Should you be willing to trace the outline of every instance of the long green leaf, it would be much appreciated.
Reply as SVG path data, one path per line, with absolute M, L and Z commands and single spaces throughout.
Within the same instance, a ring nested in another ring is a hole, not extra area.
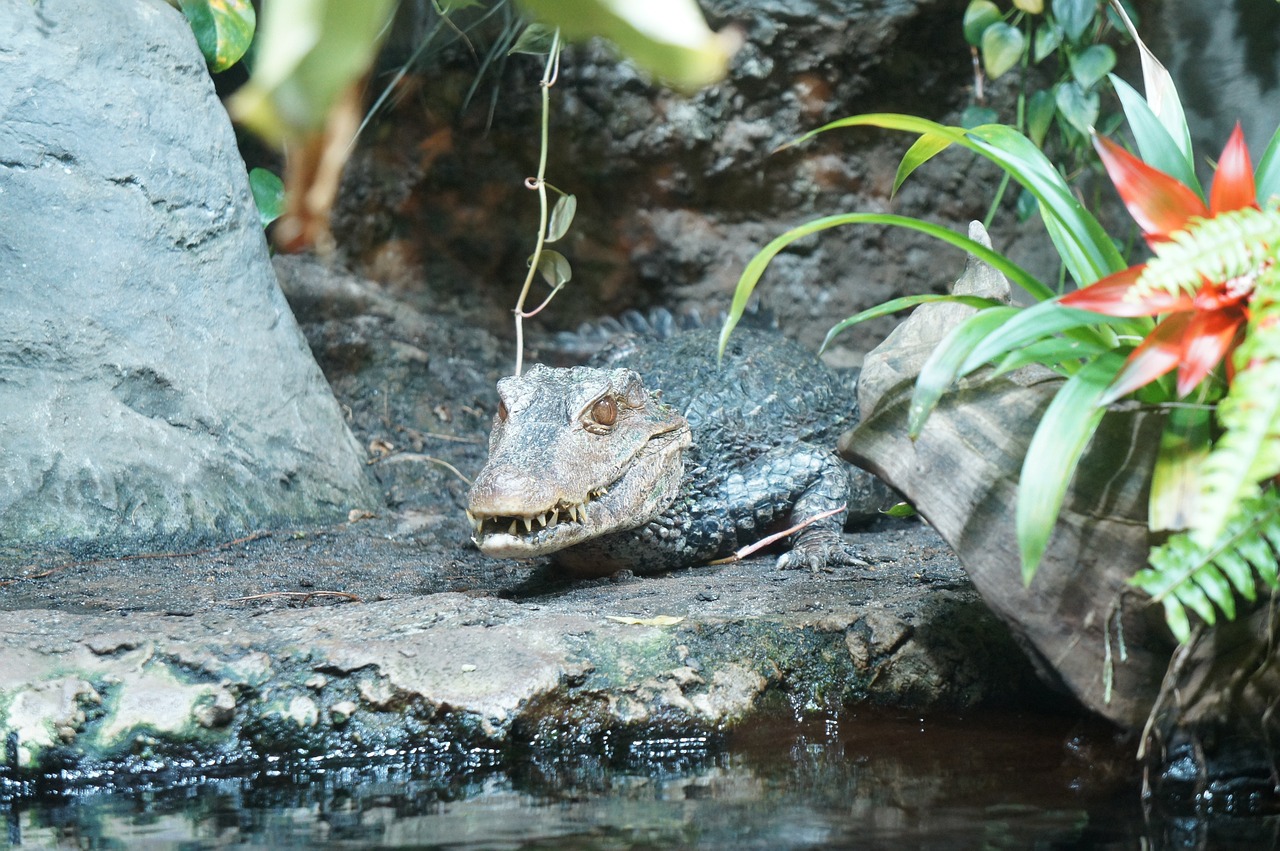
M 908 434 L 913 439 L 918 437 L 939 399 L 951 387 L 959 368 L 973 348 L 1020 311 L 1013 306 L 1000 306 L 983 310 L 963 321 L 948 333 L 925 361 L 917 378 L 909 408 L 908 421 Z
M 936 136 L 967 148 L 995 162 L 1037 198 L 1051 238 L 1078 285 L 1083 286 L 1125 266 L 1124 260 L 1098 222 L 1077 200 L 1056 168 L 1032 142 L 1015 129 L 1001 125 L 987 125 L 968 131 L 914 116 L 888 113 L 873 113 L 842 118 L 802 135 L 783 147 L 800 144 L 821 133 L 849 127 L 870 126 Z
M 935 224 L 912 218 L 891 214 L 867 213 L 847 213 L 819 218 L 791 229 L 772 240 L 749 261 L 736 285 L 733 299 L 720 335 L 719 350 L 722 354 L 733 329 L 740 320 L 757 283 L 774 257 L 793 242 L 824 230 L 848 224 L 878 224 L 902 227 L 930 235 L 961 249 L 988 263 L 1037 299 L 1053 297 L 1053 291 L 1003 255 L 967 237 Z
M 1065 373 L 1073 373 L 1075 369 L 1062 369 L 1064 364 L 1077 363 L 1081 360 L 1094 357 L 1112 348 L 1099 342 L 1055 336 L 1033 342 L 1011 351 L 999 360 L 995 368 L 995 375 L 1001 375 L 1031 364 L 1039 364 L 1051 368 L 1056 368 Z
M 1271 199 L 1275 198 L 1277 203 L 1280 203 L 1280 128 L 1278 128 L 1269 143 L 1255 171 L 1255 178 L 1258 200 L 1265 205 Z
M 1121 321 L 1092 312 L 1064 307 L 1055 301 L 1045 301 L 1027 308 L 1001 327 L 1000 333 L 992 336 L 976 347 L 960 368 L 959 375 L 965 375 L 984 364 L 1033 342 L 1064 331 L 1086 328 L 1104 323 Z M 1097 332 L 1081 335 L 1086 340 L 1095 341 L 1110 349 L 1115 345 L 1115 333 Z
M 838 334 L 859 323 L 927 303 L 956 303 L 978 308 L 997 306 L 1001 303 L 993 299 L 970 295 L 942 294 L 921 294 L 897 298 L 860 312 L 843 320 L 829 330 L 819 350 L 820 355 L 825 350 Z
M 1109 78 L 1119 98 L 1143 162 L 1172 176 L 1193 190 L 1203 199 L 1204 193 L 1196 175 L 1193 162 L 1187 159 L 1164 125 L 1151 109 L 1148 103 L 1130 85 L 1113 73 Z
M 1043 415 L 1030 443 L 1020 475 L 1016 513 L 1017 536 L 1022 560 L 1022 576 L 1027 585 L 1032 581 L 1057 521 L 1065 494 L 1085 449 L 1106 410 L 1097 403 L 1123 365 L 1125 358 L 1120 352 L 1107 352 L 1088 364 L 1068 380 L 1057 393 Z
M 1138 35 L 1137 30 L 1120 0 L 1110 0 L 1111 5 L 1121 20 L 1139 49 L 1143 71 L 1146 100 L 1150 108 L 1164 126 L 1170 137 L 1179 148 L 1188 162 L 1195 163 L 1189 130 L 1173 78 Z
M 952 145 L 952 140 L 929 132 L 920 136 L 911 146 L 901 160 L 896 171 L 891 194 L 895 195 L 900 187 L 910 174 L 930 159 Z

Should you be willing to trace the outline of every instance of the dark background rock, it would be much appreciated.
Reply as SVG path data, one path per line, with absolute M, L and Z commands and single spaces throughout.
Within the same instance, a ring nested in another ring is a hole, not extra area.
M 0 115 L 0 375 L 0 540 L 7 546 L 62 539 L 102 544 L 222 535 L 283 521 L 330 520 L 375 502 L 358 450 L 278 288 L 232 131 L 185 18 L 161 0 L 48 0 L 14 4 L 0 18 Z
M 1000 177 L 994 168 L 965 152 L 946 152 L 890 197 L 895 168 L 913 137 L 871 129 L 838 131 L 795 149 L 771 154 L 777 146 L 833 119 L 862 112 L 895 111 L 955 122 L 968 102 L 973 67 L 955 4 L 938 0 L 891 0 L 869 4 L 838 0 L 764 4 L 718 0 L 702 4 L 713 27 L 738 26 L 747 38 L 726 80 L 689 99 L 653 85 L 601 43 L 570 46 L 551 96 L 549 182 L 578 196 L 578 220 L 558 248 L 572 261 L 575 276 L 568 291 L 535 320 L 553 329 L 574 328 L 584 319 L 647 307 L 723 309 L 748 258 L 785 229 L 821 215 L 855 210 L 921 216 L 963 232 L 969 220 L 983 217 Z M 497 57 L 477 84 L 478 66 L 494 36 L 484 27 L 470 33 L 477 56 L 455 43 L 412 71 L 367 132 L 350 165 L 334 231 L 353 269 L 415 298 L 426 310 L 456 309 L 510 339 L 510 316 L 537 230 L 538 201 L 522 182 L 536 171 L 541 63 L 535 56 Z M 814 349 L 835 321 L 899 294 L 940 290 L 939 269 L 960 269 L 963 255 L 928 237 L 899 229 L 855 225 L 811 239 L 776 258 L 759 291 L 785 332 Z M 1017 227 L 1010 205 L 1000 216 L 1003 248 L 1051 280 L 1057 273 L 1037 221 Z M 401 21 L 401 32 L 383 57 L 389 69 L 370 85 L 376 95 L 431 28 L 430 19 Z M 836 363 L 851 364 L 894 325 L 886 318 L 843 335 L 833 355 Z M 1012 121 L 1011 91 L 1002 81 L 991 89 Z

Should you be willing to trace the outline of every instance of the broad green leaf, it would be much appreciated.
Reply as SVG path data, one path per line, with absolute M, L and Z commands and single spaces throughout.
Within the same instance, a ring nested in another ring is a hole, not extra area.
M 1189 130 L 1173 78 L 1142 40 L 1122 4 L 1116 3 L 1112 7 L 1121 18 L 1130 36 L 1139 47 L 1147 103 L 1181 151 L 1186 162 L 1195 163 Z
M 1191 632 L 1190 624 L 1185 609 L 1175 597 L 1169 596 L 1162 599 L 1166 622 L 1178 643 L 1184 643 L 1189 640 Z
M 917 516 L 918 512 L 910 503 L 904 502 L 899 502 L 887 509 L 879 512 L 888 516 L 900 518 L 912 517 Z
M 1094 18 L 1097 8 L 1097 0 L 1053 0 L 1051 8 L 1055 18 L 1062 28 L 1067 39 L 1074 43 L 1079 42 Z
M 963 21 L 963 31 L 967 42 L 975 47 L 981 44 L 983 34 L 989 26 L 1002 21 L 1002 16 L 996 4 L 988 0 L 971 0 L 964 14 Z
M 191 26 L 199 47 L 213 73 L 226 70 L 240 60 L 253 40 L 256 24 L 256 13 L 250 0 L 180 0 L 180 5 Z
M 1059 84 L 1056 88 L 1055 102 L 1059 113 L 1067 123 L 1086 137 L 1091 136 L 1100 111 L 1100 98 L 1096 92 L 1087 92 L 1076 80 Z
M 969 105 L 962 113 L 960 119 L 960 126 L 966 129 L 972 129 L 979 126 L 995 123 L 1000 119 L 997 111 L 990 107 L 974 105 Z
M 1143 161 L 1175 178 L 1190 188 L 1203 199 L 1204 194 L 1195 172 L 1193 162 L 1188 159 L 1143 98 L 1121 78 L 1113 74 L 1110 80 L 1119 98 Z
M 898 166 L 895 176 L 891 195 L 895 195 L 902 184 L 911 173 L 921 165 L 951 145 L 952 141 L 948 138 L 929 133 L 920 136 L 912 145 L 904 155 Z
M 395 5 L 391 0 L 273 0 L 263 5 L 253 71 L 249 82 L 232 95 L 227 106 L 233 117 L 276 146 L 299 143 L 301 138 L 322 131 L 338 98 L 366 73 L 386 31 Z
M 1264 152 L 1255 172 L 1255 179 L 1259 203 L 1265 205 L 1271 200 L 1280 204 L 1280 128 L 1278 128 Z
M 1188 528 L 1196 517 L 1200 495 L 1200 471 L 1211 446 L 1212 409 L 1208 407 L 1181 406 L 1168 409 L 1166 425 L 1161 436 L 1160 449 L 1154 466 L 1149 500 L 1148 525 L 1152 531 L 1178 531 Z
M 1210 617 L 1204 619 L 1207 623 L 1213 624 L 1215 620 L 1214 607 L 1221 610 L 1227 621 L 1234 620 L 1236 615 L 1235 595 L 1232 586 L 1216 565 L 1216 561 L 1207 565 L 1195 574 L 1194 581 L 1213 605 L 1209 609 Z
M 571 267 L 567 259 L 556 250 L 544 249 L 538 258 L 538 271 L 546 282 L 554 288 L 561 287 L 571 279 L 572 275 Z M 531 255 L 528 262 L 532 263 L 535 258 Z
M 1058 518 L 1065 495 L 1083 453 L 1105 411 L 1098 401 L 1124 363 L 1124 356 L 1118 352 L 1107 352 L 1091 362 L 1067 380 L 1046 409 L 1028 447 L 1019 481 L 1016 517 L 1017 536 L 1022 559 L 1022 577 L 1028 585 L 1034 577 Z
M 282 179 L 269 170 L 262 168 L 253 168 L 248 175 L 251 191 L 259 214 L 262 227 L 266 227 L 284 212 L 285 204 L 285 191 Z
M 1247 602 L 1252 603 L 1257 600 L 1257 584 L 1254 580 L 1253 572 L 1249 561 L 1235 549 L 1227 548 L 1216 558 L 1215 563 L 1228 580 Z
M 1051 54 L 1061 45 L 1063 35 L 1061 27 L 1051 21 L 1045 21 L 1036 30 L 1033 45 L 1033 62 L 1038 63 Z
M 927 303 L 956 303 L 978 308 L 1000 306 L 1000 302 L 979 296 L 947 294 L 923 294 L 896 298 L 860 312 L 843 320 L 829 330 L 820 348 L 820 353 L 825 350 L 838 334 L 859 323 Z
M 546 242 L 553 242 L 563 237 L 568 230 L 575 216 L 577 204 L 576 196 L 569 194 L 560 196 L 552 210 L 549 220 Z
M 1086 90 L 1090 89 L 1114 68 L 1116 61 L 1116 55 L 1112 48 L 1104 44 L 1095 44 L 1078 53 L 1071 56 L 1069 60 L 1070 69 L 1075 80 Z
M 908 410 L 908 434 L 913 440 L 919 436 L 927 420 L 943 394 L 952 386 L 962 364 L 973 349 L 1011 318 L 1019 313 L 1019 307 L 999 306 L 982 310 L 960 323 L 947 334 L 925 361 L 917 378 Z
M 1194 580 L 1180 584 L 1175 590 L 1174 594 L 1183 606 L 1192 610 L 1209 625 L 1213 625 L 1216 621 L 1216 610 L 1202 588 Z M 1206 565 L 1202 570 L 1210 569 Z
M 741 318 L 752 293 L 774 256 L 797 240 L 829 228 L 851 224 L 871 224 L 896 226 L 918 231 L 939 239 L 978 257 L 995 268 L 1016 284 L 1038 299 L 1050 298 L 1054 293 L 1023 269 L 990 248 L 941 226 L 920 220 L 891 214 L 865 213 L 852 213 L 823 217 L 793 228 L 776 237 L 756 254 L 748 263 L 735 287 L 734 296 L 719 338 L 719 353 L 722 354 L 733 329 Z
M 1039 89 L 1031 95 L 1027 102 L 1026 119 L 1028 136 L 1039 147 L 1043 147 L 1046 136 L 1057 108 L 1054 95 L 1051 90 Z
M 607 39 L 637 65 L 681 91 L 691 94 L 722 79 L 727 72 L 731 57 L 742 42 L 741 31 L 729 27 L 716 34 L 709 28 L 696 0 L 667 0 L 663 2 L 619 2 L 615 0 L 520 0 L 518 5 L 544 24 L 559 28 L 564 38 L 575 42 L 599 36 Z
M 1018 9 L 1029 14 L 1037 15 L 1042 13 L 1044 8 L 1044 4 L 1043 0 L 1013 0 L 1014 6 Z
M 516 40 L 515 44 L 507 51 L 509 55 L 517 54 L 541 56 L 545 56 L 552 50 L 556 40 L 556 28 L 540 23 L 532 23 L 525 27 Z
M 992 79 L 996 79 L 1018 64 L 1025 48 L 1025 40 L 1020 30 L 1002 21 L 991 25 L 984 31 L 981 41 L 981 50 L 984 67 L 988 76 Z

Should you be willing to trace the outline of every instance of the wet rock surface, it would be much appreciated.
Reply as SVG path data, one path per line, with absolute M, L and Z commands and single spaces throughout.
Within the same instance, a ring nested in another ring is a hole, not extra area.
M 721 732 L 763 713 L 802 714 L 867 703 L 923 709 L 1021 703 L 1044 696 L 1006 630 L 988 613 L 947 547 L 922 523 L 886 519 L 848 536 L 872 567 L 817 573 L 775 570 L 771 556 L 640 579 L 624 573 L 592 582 L 571 582 L 541 563 L 522 565 L 483 558 L 470 543 L 462 506 L 468 477 L 479 469 L 494 398 L 491 381 L 506 356 L 484 333 L 417 313 L 375 287 L 308 260 L 284 259 L 277 263 L 320 363 L 327 363 L 339 398 L 389 504 L 374 516 L 330 527 L 266 531 L 215 547 L 145 557 L 86 560 L 58 552 L 7 567 L 0 595 L 0 711 L 10 736 L 7 776 L 14 785 L 53 766 L 130 765 L 139 770 L 222 764 L 269 755 L 360 755 L 387 748 L 501 761 L 511 750 L 594 752 L 610 741 L 676 731 Z

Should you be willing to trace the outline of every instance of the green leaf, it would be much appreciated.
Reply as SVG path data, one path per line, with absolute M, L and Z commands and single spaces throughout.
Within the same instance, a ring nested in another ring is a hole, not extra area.
M 1037 15 L 1043 12 L 1044 5 L 1043 0 L 1013 0 L 1014 6 L 1021 11 L 1026 12 L 1030 14 Z
M 1264 205 L 1273 200 L 1280 204 L 1280 128 L 1278 128 L 1267 147 L 1255 171 L 1255 179 L 1259 202 Z
M 1154 466 L 1149 500 L 1148 527 L 1153 531 L 1179 531 L 1189 527 L 1197 514 L 1201 487 L 1200 472 L 1211 445 L 1212 409 L 1208 407 L 1181 406 L 1168 409 L 1166 424 L 1161 436 L 1160 450 Z
M 439 14 L 443 16 L 448 16 L 454 12 L 474 7 L 483 7 L 483 4 L 477 0 L 432 0 Z
M 908 411 L 908 434 L 913 440 L 918 437 L 941 396 L 951 387 L 959 373 L 960 368 L 973 349 L 1019 312 L 1019 308 L 1008 306 L 998 306 L 982 310 L 957 325 L 939 343 L 922 366 L 914 388 Z
M 1029 445 L 1019 480 L 1016 520 L 1017 535 L 1022 561 L 1022 575 L 1025 583 L 1030 584 L 1040 563 L 1058 518 L 1062 503 L 1077 466 L 1105 411 L 1098 402 L 1126 360 L 1120 352 L 1107 352 L 1088 364 L 1068 380 L 1057 393 L 1045 411 Z
M 1047 21 L 1036 28 L 1033 47 L 1033 62 L 1038 63 L 1051 54 L 1061 45 L 1063 34 L 1061 27 L 1051 21 Z
M 984 31 L 981 41 L 981 50 L 984 67 L 988 76 L 992 79 L 996 79 L 1018 64 L 1025 49 L 1025 38 L 1019 29 L 1001 21 L 991 25 Z
M 1114 68 L 1116 61 L 1116 55 L 1112 48 L 1103 44 L 1095 44 L 1070 57 L 1069 63 L 1072 74 L 1076 81 L 1087 90 L 1091 88 Z
M 1051 8 L 1054 16 L 1063 29 L 1066 38 L 1072 42 L 1079 42 L 1094 18 L 1097 8 L 1097 0 L 1053 0 Z
M 544 249 L 538 258 L 538 271 L 546 282 L 554 288 L 559 288 L 572 279 L 572 271 L 568 260 L 556 250 Z M 534 258 L 531 254 L 528 262 L 532 263 Z
M 191 26 L 197 42 L 212 72 L 216 73 L 226 70 L 242 58 L 253 39 L 256 25 L 256 14 L 251 0 L 180 0 L 180 5 Z
M 918 512 L 910 503 L 904 502 L 899 502 L 888 509 L 880 512 L 885 515 L 893 517 L 902 518 L 917 516 Z
M 539 23 L 530 23 L 521 33 L 514 44 L 508 51 L 508 55 L 517 54 L 545 56 L 551 51 L 556 40 L 556 27 Z
M 902 184 L 911 173 L 921 165 L 951 145 L 952 141 L 946 137 L 929 133 L 920 136 L 911 146 L 901 160 L 896 172 L 891 195 L 895 195 Z
M 742 41 L 742 32 L 731 27 L 717 33 L 710 30 L 696 0 L 667 0 L 663 3 L 621 2 L 614 0 L 520 0 L 519 6 L 542 23 L 559 28 L 565 40 L 580 41 L 598 36 L 608 39 L 638 66 L 684 92 L 691 94 L 722 79 L 727 72 L 731 57 Z
M 1038 212 L 1038 204 L 1034 195 L 1024 188 L 1019 193 L 1015 205 L 1015 215 L 1020 224 L 1029 220 Z
M 1100 99 L 1097 92 L 1086 92 L 1078 82 L 1070 81 L 1057 85 L 1055 101 L 1058 111 L 1066 122 L 1086 137 L 1091 136 L 1100 111 Z
M 971 45 L 976 46 L 980 45 L 985 31 L 991 25 L 1002 21 L 1002 16 L 996 4 L 987 0 L 971 0 L 964 14 L 963 21 L 963 30 L 966 41 Z
M 1045 301 L 1023 310 L 1015 317 L 1001 327 L 1000 332 L 976 347 L 960 367 L 958 376 L 966 375 L 984 364 L 1031 343 L 1064 331 L 1086 328 L 1108 322 L 1119 324 L 1124 321 L 1087 311 L 1064 307 L 1055 301 Z M 1115 347 L 1115 335 L 1095 333 L 1082 334 L 1083 340 L 1108 349 Z
M 1030 364 L 1040 364 L 1054 369 L 1064 363 L 1097 356 L 1110 349 L 1099 342 L 1055 336 L 1027 344 L 1006 354 L 996 365 L 994 375 L 1001 375 Z
M 1028 135 L 1033 142 L 1039 147 L 1043 147 L 1046 136 L 1057 108 L 1054 95 L 1051 90 L 1041 89 L 1033 93 L 1027 102 L 1027 111 L 1026 115 Z
M 553 242 L 563 237 L 568 230 L 575 216 L 577 204 L 576 196 L 569 194 L 560 196 L 553 208 L 549 220 L 546 242 Z
M 946 126 L 914 116 L 886 113 L 875 113 L 839 119 L 805 134 L 783 147 L 799 144 L 821 133 L 836 129 L 859 126 L 873 126 L 922 134 L 934 133 L 972 150 L 994 162 L 1035 195 L 1040 204 L 1046 227 L 1067 268 L 1079 286 L 1084 286 L 1127 265 L 1112 241 L 1094 217 L 1084 209 L 1056 168 L 1036 145 L 1013 128 L 1002 125 L 990 125 L 970 130 Z M 1053 297 L 1050 292 L 1037 298 Z
M 1002 304 L 992 299 L 970 295 L 938 294 L 923 294 L 896 298 L 860 312 L 843 320 L 829 330 L 820 348 L 820 353 L 826 349 L 836 336 L 851 327 L 865 321 L 887 315 L 923 304 L 940 302 L 961 304 L 977 308 L 997 306 Z
M 962 112 L 959 125 L 966 129 L 972 129 L 976 127 L 997 122 L 1000 116 L 995 109 L 971 104 Z
M 263 168 L 253 168 L 248 175 L 252 195 L 260 217 L 261 226 L 265 228 L 283 213 L 285 206 L 285 192 L 282 180 L 275 173 Z
M 1139 48 L 1143 71 L 1146 100 L 1151 110 L 1165 127 L 1170 137 L 1177 144 L 1187 162 L 1194 163 L 1194 157 L 1189 130 L 1173 78 L 1142 40 L 1122 4 L 1116 4 L 1111 7 L 1121 19 L 1130 36 Z
M 1053 297 L 1053 292 L 1023 269 L 990 248 L 941 226 L 920 220 L 891 214 L 863 213 L 851 213 L 823 217 L 793 228 L 775 238 L 755 255 L 747 264 L 736 286 L 732 302 L 720 334 L 719 353 L 722 354 L 733 329 L 741 318 L 752 293 L 774 256 L 797 240 L 829 228 L 850 224 L 872 224 L 896 226 L 918 231 L 939 239 L 976 256 L 991 265 L 1036 298 L 1040 299 Z
M 1120 100 L 1126 118 L 1132 131 L 1142 160 L 1151 166 L 1168 174 L 1192 189 L 1203 199 L 1204 194 L 1195 172 L 1194 163 L 1184 155 L 1183 151 L 1169 134 L 1165 126 L 1153 112 L 1145 99 L 1123 80 L 1115 75 L 1110 75 L 1110 80 Z

